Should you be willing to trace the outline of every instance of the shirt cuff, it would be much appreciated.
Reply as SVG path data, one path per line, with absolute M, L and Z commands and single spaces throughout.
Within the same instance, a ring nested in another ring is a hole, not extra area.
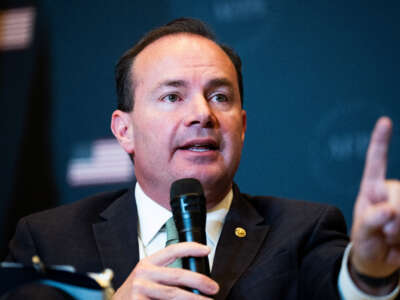
M 342 300 L 390 300 L 394 299 L 399 293 L 399 284 L 390 294 L 383 296 L 375 296 L 367 294 L 359 289 L 353 281 L 350 276 L 348 268 L 348 262 L 350 251 L 352 246 L 351 242 L 345 249 L 338 280 L 338 289 Z

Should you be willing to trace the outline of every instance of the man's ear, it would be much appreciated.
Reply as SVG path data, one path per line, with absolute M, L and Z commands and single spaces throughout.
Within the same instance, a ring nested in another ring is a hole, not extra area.
M 247 116 L 246 111 L 242 109 L 242 113 L 241 111 L 242 117 L 242 133 L 241 137 L 242 139 L 242 143 L 244 142 L 246 129 L 247 129 Z
M 111 129 L 114 135 L 120 144 L 126 152 L 130 154 L 134 154 L 134 143 L 133 130 L 134 132 L 132 120 L 131 113 L 127 112 L 124 112 L 120 110 L 115 110 L 112 115 L 111 125 Z

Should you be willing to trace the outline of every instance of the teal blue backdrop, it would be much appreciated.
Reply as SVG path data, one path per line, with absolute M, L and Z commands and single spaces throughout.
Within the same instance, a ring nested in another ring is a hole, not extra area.
M 71 202 L 93 193 L 129 185 L 129 181 L 112 183 L 74 185 L 67 179 L 72 160 L 90 156 L 92 142 L 113 138 L 109 126 L 111 113 L 117 107 L 113 74 L 116 61 L 143 33 L 176 17 L 187 16 L 199 18 L 208 23 L 222 42 L 234 47 L 243 59 L 244 91 L 244 104 L 248 117 L 248 128 L 242 161 L 235 179 L 243 192 L 254 194 L 267 194 L 334 204 L 341 208 L 350 226 L 353 205 L 357 192 L 370 133 L 377 118 L 381 115 L 388 115 L 394 120 L 395 127 L 389 161 L 388 176 L 400 178 L 400 103 L 399 69 L 400 65 L 400 6 L 399 1 L 233 0 L 185 1 L 181 0 L 113 1 L 8 1 L 1 9 L 5 10 L 11 7 L 31 6 L 37 10 L 33 44 L 24 50 L 0 52 L 0 93 L 3 111 L 2 127 L 3 145 L 1 150 L 3 198 L 0 217 L 3 241 L 0 245 L 4 256 L 6 242 L 14 228 L 16 219 L 25 214 L 59 204 Z

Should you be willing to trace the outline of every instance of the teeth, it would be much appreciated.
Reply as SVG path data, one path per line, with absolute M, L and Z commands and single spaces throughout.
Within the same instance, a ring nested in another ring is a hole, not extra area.
M 181 148 L 181 149 L 186 150 L 197 152 L 213 151 L 218 149 L 217 148 L 217 147 L 211 144 L 193 144 Z
M 198 152 L 202 152 L 209 151 L 209 148 L 205 147 L 197 146 L 192 147 L 188 148 L 188 150 Z

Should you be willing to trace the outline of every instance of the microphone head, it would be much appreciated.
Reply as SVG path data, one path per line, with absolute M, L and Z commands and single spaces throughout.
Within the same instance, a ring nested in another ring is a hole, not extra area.
M 203 189 L 201 184 L 197 179 L 191 178 L 185 178 L 176 181 L 172 183 L 170 190 L 170 198 L 171 200 L 182 195 L 188 194 L 192 194 L 203 195 Z
M 172 183 L 170 191 L 170 203 L 172 212 L 174 216 L 175 221 L 177 224 L 177 216 L 180 215 L 195 214 L 199 214 L 204 215 L 205 220 L 206 206 L 206 201 L 204 196 L 203 189 L 201 183 L 197 179 L 191 178 L 184 178 L 176 181 Z

